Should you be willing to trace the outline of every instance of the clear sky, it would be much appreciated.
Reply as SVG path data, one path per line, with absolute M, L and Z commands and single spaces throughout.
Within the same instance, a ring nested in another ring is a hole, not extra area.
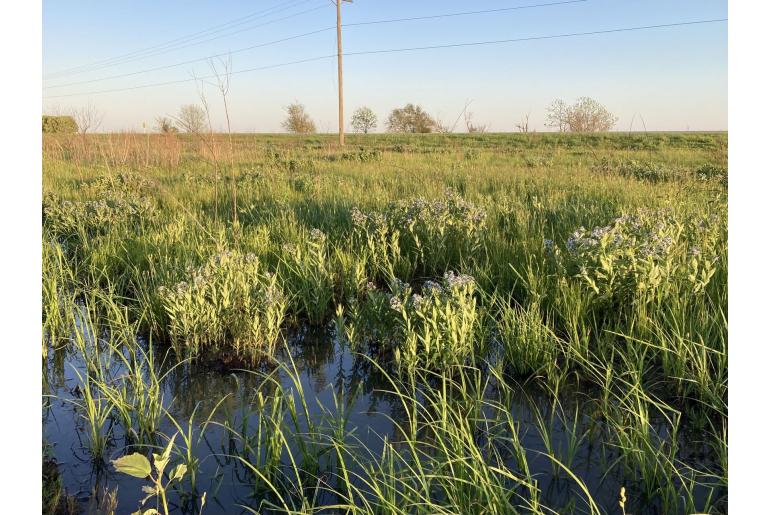
M 617 130 L 643 130 L 640 115 L 649 130 L 725 130 L 727 126 L 727 22 L 648 30 L 430 50 L 347 56 L 345 60 L 346 118 L 357 106 L 368 105 L 384 120 L 391 109 L 412 101 L 443 121 L 453 123 L 469 99 L 475 122 L 487 124 L 492 131 L 512 131 L 523 115 L 530 113 L 530 127 L 544 131 L 545 109 L 555 97 L 570 102 L 581 96 L 592 96 L 620 117 Z M 209 64 L 203 61 L 117 78 L 94 80 L 156 68 L 232 51 L 233 72 L 335 54 L 336 31 L 330 30 L 238 53 L 238 49 L 334 26 L 336 13 L 331 0 L 230 0 L 208 1 L 172 0 L 133 0 L 126 2 L 44 0 L 43 9 L 43 104 L 45 111 L 64 111 L 90 103 L 105 114 L 103 130 L 141 130 L 143 121 L 152 126 L 157 115 L 175 115 L 180 105 L 199 100 L 195 81 L 106 93 L 97 92 L 211 75 Z M 580 2 L 482 14 L 345 27 L 343 33 L 344 52 L 352 52 L 533 37 L 722 18 L 727 18 L 727 2 L 710 0 L 589 0 Z M 296 100 L 304 104 L 322 132 L 337 130 L 336 58 L 325 59 L 232 75 L 229 101 L 234 131 L 280 132 L 284 106 Z M 352 23 L 553 3 L 560 0 L 358 0 L 343 4 L 343 23 Z M 217 89 L 205 86 L 216 128 L 225 127 Z M 119 57 L 124 59 L 99 68 L 64 74 L 59 72 Z

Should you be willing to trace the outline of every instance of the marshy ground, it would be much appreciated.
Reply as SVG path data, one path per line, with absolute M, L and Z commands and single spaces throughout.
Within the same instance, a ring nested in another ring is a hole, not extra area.
M 43 151 L 43 362 L 44 504 L 53 512 L 97 510 L 130 513 L 141 508 L 180 513 L 713 513 L 727 512 L 727 134 L 613 134 L 372 135 L 352 137 L 342 150 L 327 136 L 216 135 L 209 137 L 147 135 L 45 136 Z

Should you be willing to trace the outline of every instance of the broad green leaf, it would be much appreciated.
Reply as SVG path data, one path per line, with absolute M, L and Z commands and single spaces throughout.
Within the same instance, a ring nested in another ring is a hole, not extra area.
M 172 448 L 174 441 L 176 437 L 176 434 L 174 434 L 169 441 L 168 444 L 163 453 L 163 456 L 167 461 L 170 457 Z
M 158 474 L 162 474 L 168 462 L 168 458 L 167 458 L 153 452 L 153 461 L 155 468 L 158 472 Z
M 187 466 L 183 464 L 180 464 L 175 467 L 170 476 L 170 481 L 172 481 L 176 479 L 182 479 L 186 473 L 187 471 Z
M 143 454 L 138 453 L 129 454 L 112 461 L 116 471 L 139 478 L 144 478 L 150 475 L 152 469 L 149 461 Z

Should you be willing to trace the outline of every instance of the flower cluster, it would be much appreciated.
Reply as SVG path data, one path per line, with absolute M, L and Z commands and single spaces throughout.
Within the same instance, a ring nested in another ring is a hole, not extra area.
M 417 366 L 425 366 L 433 368 L 443 368 L 464 363 L 473 355 L 480 325 L 480 316 L 477 309 L 475 295 L 475 281 L 471 276 L 462 274 L 458 275 L 451 271 L 446 273 L 440 282 L 429 280 L 422 284 L 419 293 L 415 292 L 411 286 L 397 279 L 392 282 L 389 302 L 390 310 L 395 311 L 397 332 L 395 354 L 396 360 L 400 367 L 411 368 Z
M 486 210 L 467 201 L 451 189 L 447 189 L 442 198 L 430 201 L 419 197 L 392 203 L 382 212 L 364 213 L 355 206 L 350 212 L 356 233 L 364 239 L 376 264 L 390 271 L 396 270 L 407 275 L 417 270 L 428 274 L 458 264 L 464 259 L 471 258 L 480 245 L 487 218 Z
M 52 194 L 46 195 L 43 202 L 43 215 L 44 223 L 54 234 L 70 236 L 80 233 L 85 236 L 91 237 L 108 232 L 111 228 L 142 223 L 156 215 L 156 206 L 153 200 L 146 194 L 148 189 L 147 183 L 136 174 L 124 173 L 111 177 L 102 177 L 82 189 L 87 200 L 77 201 L 64 200 Z
M 218 347 L 225 346 L 240 354 L 252 356 L 272 348 L 279 335 L 280 327 L 286 311 L 286 300 L 274 274 L 262 271 L 259 259 L 255 255 L 226 250 L 210 257 L 201 267 L 187 269 L 187 279 L 169 287 L 158 287 L 157 294 L 169 322 L 168 331 L 176 350 L 192 356 L 198 355 L 204 346 Z
M 621 215 L 606 226 L 598 226 L 589 231 L 582 227 L 573 232 L 566 241 L 566 253 L 562 254 L 557 245 L 549 240 L 544 241 L 545 250 L 567 271 L 571 270 L 602 297 L 615 300 L 636 292 L 654 291 L 664 282 L 675 279 L 685 279 L 693 283 L 695 291 L 702 291 L 714 272 L 714 264 L 717 259 L 717 237 L 714 232 L 717 220 L 716 216 L 689 218 L 678 218 L 669 210 L 651 210 L 641 209 L 633 213 Z

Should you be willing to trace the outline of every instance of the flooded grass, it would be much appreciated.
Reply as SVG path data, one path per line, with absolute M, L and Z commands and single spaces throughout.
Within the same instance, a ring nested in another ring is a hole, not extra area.
M 43 287 L 43 430 L 50 463 L 47 506 L 106 506 L 121 514 L 154 508 L 166 513 L 616 513 L 727 512 L 727 285 L 726 192 L 723 179 L 696 171 L 725 167 L 725 135 L 649 136 L 653 149 L 630 136 L 488 136 L 478 137 L 362 137 L 361 152 L 378 159 L 340 159 L 322 140 L 235 137 L 234 173 L 213 177 L 192 142 L 178 139 L 184 156 L 166 165 L 160 146 L 156 165 L 104 152 L 105 135 L 65 154 L 44 150 Z M 612 165 L 621 153 L 626 161 L 642 158 L 679 171 L 650 181 Z M 232 205 L 215 181 L 238 181 L 238 222 L 230 218 Z

